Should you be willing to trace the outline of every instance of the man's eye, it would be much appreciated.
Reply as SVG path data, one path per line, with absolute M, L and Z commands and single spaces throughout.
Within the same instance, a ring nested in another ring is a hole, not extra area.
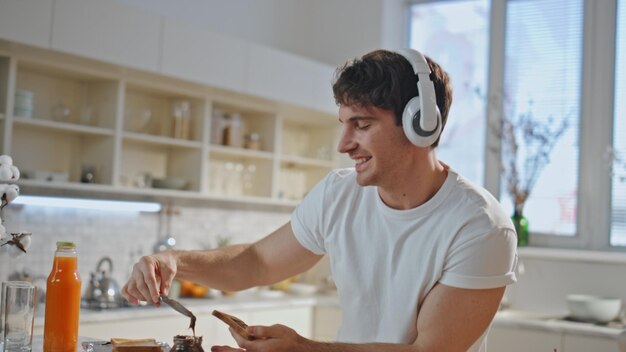
M 358 130 L 365 130 L 370 127 L 370 124 L 364 124 L 362 125 L 357 125 L 356 128 Z

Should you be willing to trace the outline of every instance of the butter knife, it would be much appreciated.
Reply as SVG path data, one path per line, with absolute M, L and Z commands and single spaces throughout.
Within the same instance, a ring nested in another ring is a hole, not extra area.
M 161 301 L 168 305 L 175 310 L 180 313 L 190 318 L 190 324 L 189 328 L 190 328 L 195 331 L 195 328 L 196 316 L 189 310 L 176 300 L 170 298 L 166 295 L 161 293 L 160 297 Z

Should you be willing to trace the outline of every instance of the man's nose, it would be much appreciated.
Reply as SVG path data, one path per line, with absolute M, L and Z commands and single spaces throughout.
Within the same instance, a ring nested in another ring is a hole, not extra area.
M 347 153 L 354 149 L 357 145 L 357 144 L 354 140 L 352 135 L 348 129 L 344 129 L 343 133 L 342 131 L 341 137 L 338 143 L 337 150 L 340 153 Z

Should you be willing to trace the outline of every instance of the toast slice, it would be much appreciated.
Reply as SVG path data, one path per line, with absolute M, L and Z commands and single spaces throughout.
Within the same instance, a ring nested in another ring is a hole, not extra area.
M 243 337 L 248 340 L 254 340 L 255 338 L 248 333 L 247 333 L 246 329 L 248 325 L 238 318 L 234 316 L 215 310 L 213 310 L 212 315 L 213 315 L 224 322 L 228 325 L 235 330 L 235 332 Z
M 138 339 L 116 338 L 111 338 L 112 352 L 162 352 L 161 345 L 157 344 L 155 339 Z

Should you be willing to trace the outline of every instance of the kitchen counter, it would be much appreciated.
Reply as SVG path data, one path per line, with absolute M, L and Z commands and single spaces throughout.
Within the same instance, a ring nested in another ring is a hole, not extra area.
M 182 298 L 178 300 L 197 315 L 210 314 L 215 309 L 225 311 L 235 311 L 299 307 L 324 307 L 339 310 L 339 302 L 337 294 L 320 294 L 301 296 L 290 294 L 286 294 L 271 298 L 262 292 L 252 292 L 250 293 L 242 293 L 227 297 L 209 298 Z M 599 337 L 618 340 L 626 339 L 626 331 L 620 326 L 604 326 L 588 323 L 563 320 L 564 315 L 559 315 L 507 309 L 497 312 L 492 325 L 494 328 L 503 327 L 537 330 L 547 332 Z M 100 311 L 88 309 L 81 309 L 80 324 L 131 320 L 138 317 L 152 319 L 177 316 L 180 314 L 166 306 L 156 307 L 149 305 L 104 310 Z M 44 321 L 43 314 L 35 318 L 35 328 L 42 328 Z
M 590 323 L 564 320 L 565 316 L 563 315 L 548 314 L 536 312 L 509 310 L 504 310 L 496 313 L 492 326 L 500 326 L 524 328 L 540 330 L 552 332 L 573 334 L 580 335 L 588 335 L 602 337 L 607 337 L 616 339 L 622 335 L 626 336 L 626 330 L 616 322 L 615 326 L 607 326 Z
M 306 306 L 330 306 L 339 308 L 338 298 L 336 294 L 321 294 L 302 296 L 290 294 L 278 295 L 272 294 L 271 297 L 261 292 L 235 294 L 229 297 L 207 298 L 179 298 L 180 302 L 187 307 L 196 315 L 206 313 L 210 314 L 214 309 L 226 311 L 248 309 L 264 309 Z M 140 316 L 144 318 L 157 318 L 181 315 L 167 306 L 156 307 L 149 305 L 118 308 L 105 310 L 97 310 L 81 308 L 80 323 L 88 323 L 134 319 Z M 43 307 L 37 311 L 41 312 L 35 319 L 34 325 L 36 328 L 44 325 Z

